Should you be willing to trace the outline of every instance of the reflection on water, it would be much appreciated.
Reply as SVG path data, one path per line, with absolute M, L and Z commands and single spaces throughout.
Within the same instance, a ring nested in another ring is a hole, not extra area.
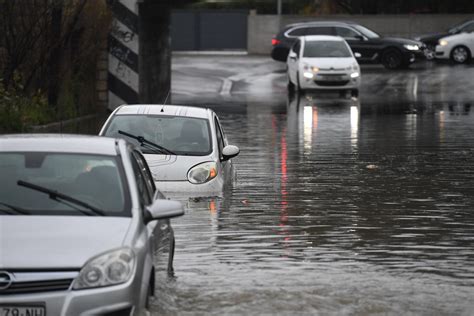
M 188 201 L 186 215 L 174 221 L 177 243 L 174 280 L 159 279 L 159 293 L 152 311 L 168 314 L 336 314 L 419 314 L 470 315 L 474 313 L 474 135 L 473 115 L 465 104 L 410 104 L 368 105 L 352 99 L 305 97 L 269 104 L 259 103 L 242 105 L 245 110 L 218 112 L 229 139 L 241 148 L 241 153 L 235 160 L 238 177 L 236 185 L 221 198 Z

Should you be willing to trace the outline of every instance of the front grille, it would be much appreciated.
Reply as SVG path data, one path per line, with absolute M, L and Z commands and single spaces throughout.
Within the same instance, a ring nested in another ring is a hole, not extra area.
M 349 80 L 341 81 L 330 81 L 324 80 L 326 81 L 321 81 L 315 80 L 315 83 L 320 86 L 343 86 L 349 83 Z
M 44 281 L 22 282 L 14 282 L 6 289 L 0 291 L 0 295 L 23 294 L 42 292 L 59 291 L 68 290 L 70 287 L 73 279 L 65 279 L 61 280 L 50 280 Z

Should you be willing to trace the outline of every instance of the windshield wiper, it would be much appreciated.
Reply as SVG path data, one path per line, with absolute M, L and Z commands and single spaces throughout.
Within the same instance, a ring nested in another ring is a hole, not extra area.
M 152 142 L 146 139 L 142 136 L 138 136 L 119 130 L 118 133 L 123 135 L 127 136 L 136 140 L 140 143 L 140 145 L 144 146 L 144 144 L 150 145 L 160 150 L 162 154 L 163 153 L 166 153 L 172 155 L 176 155 L 175 153 L 166 148 L 162 146 Z
M 47 194 L 48 194 L 50 199 L 61 202 L 63 200 L 71 203 L 77 205 L 84 207 L 90 210 L 97 215 L 106 216 L 104 212 L 97 208 L 85 202 L 65 194 L 34 184 L 20 180 L 16 182 L 18 185 Z M 92 215 L 89 213 L 82 212 L 87 215 Z M 70 206 L 69 204 L 66 205 Z
M 29 212 L 22 208 L 5 203 L 1 202 L 0 201 L 0 205 L 5 206 L 9 208 L 9 210 L 1 209 L 0 210 L 0 211 L 5 213 L 9 215 L 14 215 L 18 214 L 23 215 L 31 215 Z

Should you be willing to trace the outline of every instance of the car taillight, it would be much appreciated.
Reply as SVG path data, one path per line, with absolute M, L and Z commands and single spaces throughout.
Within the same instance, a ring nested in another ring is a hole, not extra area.
M 275 38 L 273 38 L 272 41 L 272 46 L 274 46 L 280 44 L 281 41 Z

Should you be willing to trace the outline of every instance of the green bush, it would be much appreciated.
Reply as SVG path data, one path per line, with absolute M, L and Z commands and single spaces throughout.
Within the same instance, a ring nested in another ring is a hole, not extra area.
M 0 82 L 0 133 L 13 133 L 25 131 L 28 126 L 44 124 L 53 120 L 55 115 L 49 106 L 46 98 L 42 92 L 38 91 L 29 97 L 23 93 L 21 87 L 11 87 L 7 90 Z

